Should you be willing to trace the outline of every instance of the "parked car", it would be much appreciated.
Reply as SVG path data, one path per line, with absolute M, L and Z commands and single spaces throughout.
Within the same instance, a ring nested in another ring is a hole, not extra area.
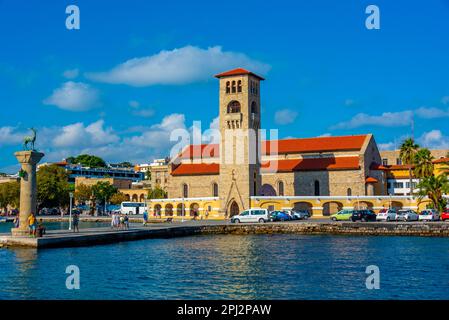
M 377 215 L 376 220 L 379 221 L 395 221 L 396 219 L 397 210 L 393 208 L 388 208 L 390 209 L 381 209 Z
M 376 214 L 371 210 L 354 210 L 352 214 L 351 220 L 354 222 L 359 221 L 367 222 L 370 221 L 376 221 Z
M 310 218 L 310 213 L 306 210 L 297 210 L 299 211 L 292 210 L 288 210 L 285 212 L 288 212 L 293 220 L 299 220 L 306 219 Z
M 439 212 L 435 209 L 425 209 L 424 211 L 423 209 L 419 215 L 419 221 L 438 221 L 440 220 L 440 216 Z
M 250 209 L 242 212 L 238 215 L 233 216 L 231 219 L 231 223 L 257 222 L 262 223 L 270 221 L 269 213 L 267 209 Z
M 291 219 L 290 215 L 283 211 L 274 211 L 270 213 L 270 220 L 273 221 L 286 221 L 291 220 Z
M 396 221 L 418 221 L 419 217 L 418 213 L 415 212 L 415 211 L 408 209 L 401 209 L 403 210 L 399 210 L 396 215 Z
M 445 209 L 441 214 L 441 220 L 445 221 L 448 220 L 449 220 L 449 209 Z
M 350 210 L 344 209 L 345 210 L 341 210 L 337 213 L 330 216 L 331 220 L 336 221 L 348 221 L 352 219 L 352 217 L 354 210 Z

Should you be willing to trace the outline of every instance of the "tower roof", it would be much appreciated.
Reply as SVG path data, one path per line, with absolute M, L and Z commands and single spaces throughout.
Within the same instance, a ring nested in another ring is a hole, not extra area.
M 254 73 L 242 68 L 238 68 L 231 70 L 221 73 L 215 75 L 216 78 L 220 78 L 229 76 L 246 75 L 251 75 L 261 80 L 265 80 L 264 78 Z

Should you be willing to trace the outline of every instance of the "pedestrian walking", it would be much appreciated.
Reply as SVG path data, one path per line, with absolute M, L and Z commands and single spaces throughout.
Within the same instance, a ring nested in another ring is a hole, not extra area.
M 146 226 L 148 219 L 148 212 L 145 210 L 143 214 L 143 225 Z

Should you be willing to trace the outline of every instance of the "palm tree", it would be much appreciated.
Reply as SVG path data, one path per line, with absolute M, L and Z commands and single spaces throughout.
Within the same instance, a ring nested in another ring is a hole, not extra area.
M 434 158 L 431 153 L 427 148 L 422 148 L 424 149 L 421 149 L 416 153 L 414 161 L 415 165 L 414 173 L 416 177 L 421 178 L 429 177 L 433 175 L 434 171 L 434 166 L 433 162 Z
M 446 175 L 442 174 L 440 175 L 427 177 L 421 180 L 417 187 L 419 188 L 418 197 L 419 195 L 419 201 L 421 201 L 423 197 L 427 196 L 431 200 L 433 204 L 435 209 L 442 211 L 446 206 L 446 201 L 443 197 L 443 193 L 449 193 L 449 181 Z
M 413 193 L 412 178 L 412 167 L 414 163 L 416 153 L 418 152 L 419 146 L 420 145 L 415 144 L 414 140 L 411 138 L 407 138 L 402 144 L 400 148 L 400 158 L 403 164 L 407 165 L 409 170 L 410 190 L 410 195 L 414 194 Z

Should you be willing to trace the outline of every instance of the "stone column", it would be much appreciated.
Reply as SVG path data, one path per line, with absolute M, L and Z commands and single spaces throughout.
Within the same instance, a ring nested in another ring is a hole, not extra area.
M 28 218 L 32 213 L 37 214 L 36 210 L 37 196 L 36 171 L 36 166 L 45 154 L 34 151 L 21 151 L 14 154 L 21 165 L 22 175 L 20 185 L 20 200 L 19 227 L 11 229 L 12 234 L 13 236 L 28 235 Z

